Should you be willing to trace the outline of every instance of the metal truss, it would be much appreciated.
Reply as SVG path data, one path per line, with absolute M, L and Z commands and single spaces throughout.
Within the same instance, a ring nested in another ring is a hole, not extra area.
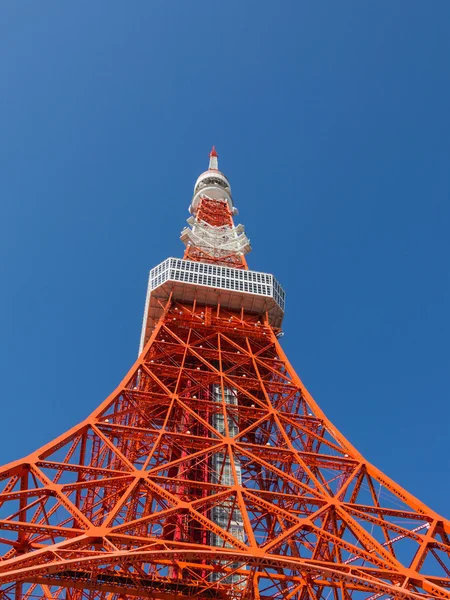
M 128 598 L 255 600 L 413 600 L 450 599 L 450 524 L 366 461 L 326 417 L 300 381 L 277 340 L 285 300 L 278 288 L 279 314 L 276 321 L 242 290 L 230 285 L 242 299 L 236 304 L 230 291 L 227 304 L 204 294 L 198 279 L 180 287 L 181 275 L 163 296 L 154 290 L 166 284 L 160 266 L 155 268 L 156 283 L 150 278 L 152 321 L 144 318 L 142 353 L 117 389 L 83 422 L 29 456 L 0 468 L 0 600 L 124 600 Z M 243 254 L 244 238 L 231 245 L 231 236 L 243 234 L 233 228 L 231 192 L 226 178 L 218 170 L 217 153 L 212 149 L 209 170 L 201 175 L 194 190 L 193 224 L 206 224 L 198 235 L 184 234 L 188 243 L 184 259 L 248 270 Z M 218 198 L 201 197 L 202 188 L 214 191 Z
M 263 316 L 170 301 L 145 348 L 118 388 L 83 422 L 28 457 L 1 468 L 0 519 L 0 579 L 1 599 L 93 599 L 158 598 L 315 599 L 450 599 L 450 524 L 366 461 L 326 418 L 290 365 L 277 340 L 277 332 Z M 213 516 L 219 512 L 230 517 L 220 521 Z
M 181 238 L 187 245 L 184 258 L 189 260 L 200 261 L 204 263 L 219 264 L 236 268 L 248 268 L 244 254 L 250 251 L 250 245 L 242 230 L 235 228 L 231 211 L 226 201 L 203 197 L 193 212 L 194 219 L 187 222 L 192 226 L 192 232 L 187 228 L 183 230 Z M 220 244 L 216 237 L 224 231 L 224 243 Z M 204 230 L 215 231 L 214 236 L 206 234 Z M 230 241 L 234 234 L 234 244 Z

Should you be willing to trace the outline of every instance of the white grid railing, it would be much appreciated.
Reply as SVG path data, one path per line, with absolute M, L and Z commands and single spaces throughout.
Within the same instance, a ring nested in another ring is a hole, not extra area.
M 150 271 L 149 286 L 150 291 L 156 289 L 168 280 L 226 290 L 246 293 L 273 298 L 284 313 L 285 306 L 285 292 L 276 279 L 270 274 L 192 261 L 173 258 L 168 258 Z

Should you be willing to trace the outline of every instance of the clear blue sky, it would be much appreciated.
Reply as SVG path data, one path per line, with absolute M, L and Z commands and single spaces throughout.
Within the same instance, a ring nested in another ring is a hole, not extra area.
M 214 1 L 82 0 L 78 2 L 5 1 L 0 8 L 0 168 L 1 230 L 0 363 L 2 370 L 0 463 L 25 455 L 85 417 L 117 385 L 133 361 L 137 351 L 148 270 L 167 256 L 180 256 L 184 248 L 177 238 L 186 218 L 194 180 L 205 167 L 212 142 L 219 150 L 221 167 L 231 180 L 235 199 L 253 246 L 249 267 L 274 273 L 287 290 L 284 346 L 299 375 L 330 418 L 367 458 L 435 509 L 449 516 L 448 440 L 450 371 L 449 192 L 450 130 L 450 1 L 399 1 Z

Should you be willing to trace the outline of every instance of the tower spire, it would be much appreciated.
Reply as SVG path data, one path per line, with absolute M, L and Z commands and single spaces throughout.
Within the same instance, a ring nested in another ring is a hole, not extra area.
M 209 155 L 209 170 L 218 170 L 218 155 L 214 145 L 213 144 L 211 151 Z
M 189 226 L 182 231 L 181 239 L 186 245 L 184 259 L 238 268 L 247 269 L 247 265 L 244 255 L 250 252 L 251 248 L 249 240 L 244 231 L 243 225 L 234 225 L 233 216 L 238 213 L 233 204 L 230 184 L 227 178 L 218 168 L 218 155 L 214 145 L 210 153 L 209 169 L 200 175 L 195 184 L 193 197 L 190 208 L 191 216 L 187 221 Z

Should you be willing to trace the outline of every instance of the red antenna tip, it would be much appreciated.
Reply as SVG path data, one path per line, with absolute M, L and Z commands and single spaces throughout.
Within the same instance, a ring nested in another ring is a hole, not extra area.
M 213 144 L 212 149 L 209 156 L 212 157 L 217 157 L 218 155 L 214 145 Z

